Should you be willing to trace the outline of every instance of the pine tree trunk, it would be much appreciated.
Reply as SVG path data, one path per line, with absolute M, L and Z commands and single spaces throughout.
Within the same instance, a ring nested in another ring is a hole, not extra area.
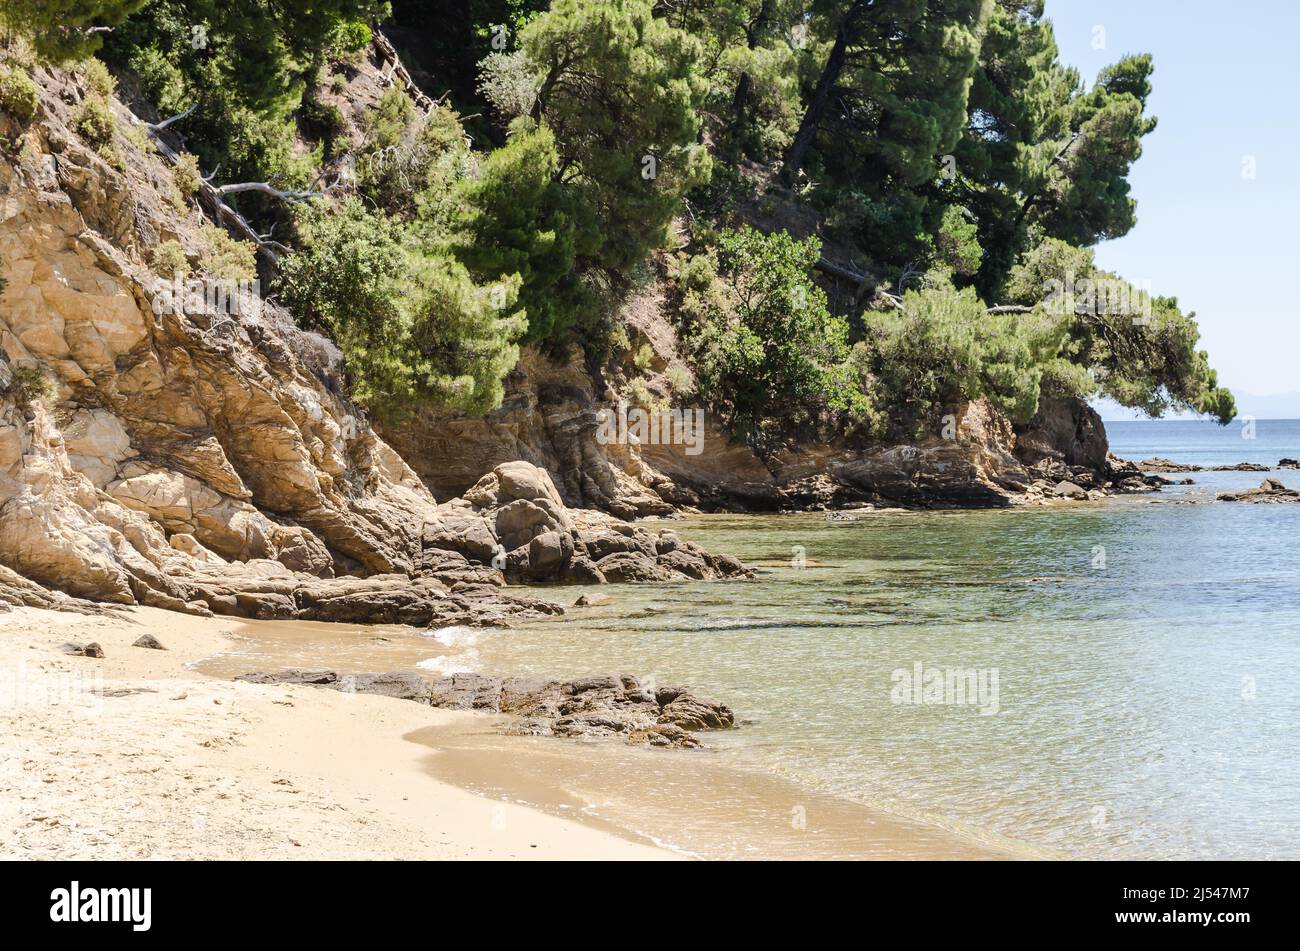
M 796 135 L 787 152 L 783 163 L 782 177 L 787 184 L 791 184 L 804 163 L 809 149 L 824 117 L 832 89 L 839 78 L 845 64 L 849 45 L 852 41 L 858 16 L 866 4 L 866 0 L 854 0 L 842 19 L 837 29 L 835 42 Z
M 743 72 L 739 78 L 733 101 L 733 125 L 738 131 L 743 130 L 748 103 L 749 94 L 752 87 L 752 78 L 748 72 Z M 748 25 L 746 31 L 746 47 L 751 51 L 757 48 L 760 37 L 765 29 L 771 12 L 772 0 L 763 0 L 755 17 Z

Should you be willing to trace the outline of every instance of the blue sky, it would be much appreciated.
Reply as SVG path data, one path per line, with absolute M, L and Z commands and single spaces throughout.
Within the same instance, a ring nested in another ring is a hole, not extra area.
M 1241 415 L 1300 418 L 1300 313 L 1295 286 L 1300 267 L 1300 57 L 1294 46 L 1300 34 L 1300 4 L 1294 0 L 1241 0 L 1228 4 L 1203 0 L 1046 0 L 1063 60 L 1078 69 L 1089 84 L 1103 66 L 1130 52 L 1151 52 L 1155 67 L 1149 111 L 1159 118 L 1158 128 L 1144 140 L 1144 153 L 1130 176 L 1139 222 L 1130 234 L 1097 248 L 1099 265 L 1139 283 L 1150 281 L 1153 292 L 1176 296 L 1184 310 L 1195 310 L 1203 341 L 1222 382 L 1234 390 Z M 1120 407 L 1102 407 L 1105 418 L 1134 418 Z M 1254 178 L 1242 175 L 1253 159 Z

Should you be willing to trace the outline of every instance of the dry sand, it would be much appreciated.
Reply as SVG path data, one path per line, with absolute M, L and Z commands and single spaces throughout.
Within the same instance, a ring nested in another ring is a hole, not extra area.
M 0 613 L 0 858 L 170 859 L 667 859 L 676 855 L 571 820 L 476 795 L 430 777 L 430 748 L 403 737 L 475 716 L 380 697 L 337 693 L 310 687 L 260 686 L 208 678 L 187 666 L 228 647 L 241 622 L 138 608 L 107 618 L 22 609 Z M 100 643 L 105 659 L 68 656 L 59 649 L 67 641 Z M 162 652 L 130 646 L 142 633 L 153 633 L 169 650 Z

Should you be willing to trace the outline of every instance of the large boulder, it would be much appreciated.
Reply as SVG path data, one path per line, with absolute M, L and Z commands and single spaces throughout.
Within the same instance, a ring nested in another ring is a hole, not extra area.
M 1107 471 L 1108 439 L 1100 416 L 1083 400 L 1076 398 L 1063 399 L 1044 396 L 1040 400 L 1037 412 L 1023 427 L 1017 427 L 1015 454 L 1028 466 L 1045 459 L 1057 460 L 1068 466 L 1077 466 L 1103 473 Z

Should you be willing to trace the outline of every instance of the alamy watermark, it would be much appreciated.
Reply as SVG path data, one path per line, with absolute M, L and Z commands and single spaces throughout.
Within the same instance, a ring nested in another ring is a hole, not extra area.
M 700 408 L 649 409 L 629 406 L 626 400 L 620 400 L 615 409 L 603 409 L 597 412 L 598 427 L 595 440 L 602 445 L 624 445 L 634 441 L 640 445 L 682 445 L 687 456 L 699 455 L 703 451 L 704 433 L 704 410 Z
M 891 691 L 891 701 L 896 704 L 925 705 L 976 705 L 981 716 L 996 715 L 1000 711 L 999 690 L 999 668 L 925 667 L 919 660 L 910 668 L 896 668 L 891 675 L 894 686 Z
M 206 314 L 212 316 L 242 316 L 256 313 L 261 305 L 261 286 L 259 280 L 241 281 L 214 279 L 184 279 L 178 271 L 169 283 L 161 283 L 153 298 L 153 310 L 156 315 Z
M 103 705 L 105 688 L 102 673 L 97 670 L 83 670 L 47 672 L 39 669 L 31 669 L 24 661 L 0 674 L 0 707 L 52 707 L 81 708 L 89 712 L 98 712 Z
M 1080 314 L 1099 316 L 1109 315 L 1131 317 L 1135 325 L 1147 325 L 1152 319 L 1152 293 L 1150 280 L 1135 284 L 1119 278 L 1093 277 L 1078 278 L 1068 271 L 1064 280 L 1054 278 L 1044 281 L 1044 308 L 1047 313 L 1055 315 Z
M 151 928 L 152 888 L 84 888 L 74 879 L 68 888 L 54 889 L 51 893 L 50 921 L 57 923 L 129 923 L 135 932 L 148 932 Z

